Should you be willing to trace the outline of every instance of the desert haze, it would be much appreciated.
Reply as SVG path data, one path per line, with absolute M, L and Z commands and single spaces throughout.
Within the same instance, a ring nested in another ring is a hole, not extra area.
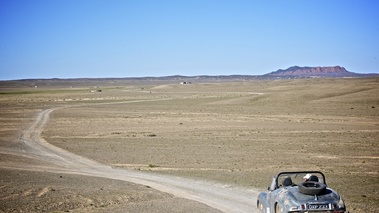
M 256 197 L 258 192 L 266 189 L 274 175 L 281 171 L 319 170 L 326 174 L 327 184 L 342 195 L 350 212 L 379 212 L 379 78 L 315 78 L 317 79 L 214 81 L 204 79 L 183 84 L 176 80 L 158 80 L 105 79 L 101 81 L 81 80 L 40 80 L 0 82 L 1 127 L 0 132 L 0 212 L 248 212 L 256 212 Z

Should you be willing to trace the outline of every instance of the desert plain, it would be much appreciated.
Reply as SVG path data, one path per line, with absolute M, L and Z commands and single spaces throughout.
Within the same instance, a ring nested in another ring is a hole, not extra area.
M 379 212 L 379 78 L 358 78 L 332 79 L 306 79 L 231 81 L 207 81 L 194 79 L 191 84 L 180 84 L 180 80 L 142 80 L 112 79 L 75 81 L 54 79 L 44 80 L 5 81 L 0 83 L 0 212 L 221 212 L 200 202 L 182 198 L 146 185 L 120 180 L 68 172 L 37 153 L 31 153 L 24 141 L 25 132 L 36 120 L 41 112 L 51 110 L 46 124 L 41 131 L 41 138 L 53 146 L 113 168 L 153 175 L 165 175 L 260 191 L 265 190 L 270 183 L 272 176 L 282 171 L 319 170 L 325 174 L 328 186 L 338 191 L 342 196 L 350 212 Z M 251 197 L 252 212 L 256 211 L 255 207 L 256 197 Z

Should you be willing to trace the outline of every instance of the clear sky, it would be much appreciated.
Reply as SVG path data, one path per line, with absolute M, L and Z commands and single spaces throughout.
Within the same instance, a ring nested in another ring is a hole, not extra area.
M 234 74 L 259 75 L 296 65 L 301 66 L 329 66 L 340 65 L 353 72 L 362 73 L 379 73 L 379 1 L 373 0 L 259 0 L 78 0 L 0 0 L 0 80 L 35 78 L 80 78 L 161 76 L 176 75 L 230 75 Z

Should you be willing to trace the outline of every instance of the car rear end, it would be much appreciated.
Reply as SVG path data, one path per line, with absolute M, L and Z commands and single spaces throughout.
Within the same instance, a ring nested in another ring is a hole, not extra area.
M 287 210 L 292 213 L 313 213 L 311 212 L 318 213 L 343 213 L 347 212 L 345 205 L 341 197 L 334 191 L 330 189 L 326 189 L 329 193 L 322 195 L 305 195 L 297 191 L 297 187 L 293 187 L 290 191 L 292 191 L 292 197 L 297 201 L 295 205 L 290 206 Z

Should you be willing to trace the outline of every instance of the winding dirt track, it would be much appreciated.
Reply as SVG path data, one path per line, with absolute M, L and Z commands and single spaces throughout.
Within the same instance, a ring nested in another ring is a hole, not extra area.
M 207 205 L 213 208 L 226 212 L 256 212 L 255 203 L 258 192 L 253 189 L 244 189 L 217 184 L 177 177 L 154 174 L 144 172 L 114 168 L 74 154 L 54 146 L 45 141 L 41 136 L 41 134 L 49 119 L 50 113 L 61 108 L 52 108 L 41 112 L 33 124 L 28 129 L 23 132 L 21 139 L 25 147 L 22 154 L 48 163 L 43 166 L 37 166 L 27 169 L 38 171 L 46 171 L 76 174 L 122 180 L 138 184 L 146 185 L 158 190 L 172 194 L 179 197 L 196 201 Z

